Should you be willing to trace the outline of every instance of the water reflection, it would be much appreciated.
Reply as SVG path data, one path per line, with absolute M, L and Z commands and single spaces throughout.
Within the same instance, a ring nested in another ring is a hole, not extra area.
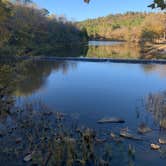
M 90 44 L 86 55 L 84 56 L 88 57 L 92 57 L 105 58 L 120 58 L 137 59 L 141 57 L 141 52 L 140 54 L 141 49 L 139 45 L 132 44 L 126 43 L 112 43 L 102 44 L 104 43 L 97 45 L 99 44 L 95 42 L 92 44 Z
M 147 65 L 145 64 L 141 64 L 141 66 L 145 72 L 149 74 L 154 73 L 155 73 L 161 77 L 161 78 L 165 78 L 166 76 L 166 65 L 161 65 L 151 64 Z
M 159 126 L 166 129 L 166 91 L 163 92 L 154 94 L 150 94 L 147 99 L 146 104 L 146 106 L 147 110 L 153 114 L 155 121 L 159 123 L 161 125 Z
M 19 75 L 20 81 L 17 83 L 16 88 L 15 95 L 18 96 L 24 96 L 31 95 L 31 94 L 45 86 L 49 77 L 52 73 L 56 73 L 54 75 L 59 72 L 63 75 L 67 77 L 69 71 L 75 70 L 76 72 L 80 72 L 80 69 L 78 68 L 78 64 L 80 64 L 84 66 L 82 62 L 66 61 L 51 61 L 53 62 L 45 61 L 39 61 L 27 60 L 17 64 L 17 74 Z M 160 65 L 150 64 L 146 65 L 142 64 L 130 65 L 125 64 L 127 72 L 128 72 L 128 67 L 131 68 L 128 66 L 133 66 L 133 69 L 138 69 L 134 72 L 140 72 L 140 68 L 141 69 L 142 77 L 141 75 L 137 73 L 138 77 L 141 77 L 141 79 L 144 79 L 144 74 L 148 74 L 150 79 L 151 75 L 158 76 L 164 79 L 166 76 L 166 65 Z M 86 65 L 88 67 L 84 69 L 85 74 L 87 71 L 87 78 L 90 76 L 88 76 L 90 71 L 87 69 L 92 69 L 91 66 L 98 66 L 105 66 L 109 65 L 103 65 L 106 63 L 98 63 L 96 64 L 94 63 L 87 65 L 89 63 L 85 63 L 85 67 Z M 116 70 L 113 66 L 113 70 L 115 70 L 115 74 L 117 72 L 122 72 L 120 68 L 118 68 L 122 66 L 121 65 L 117 65 Z M 94 76 L 97 80 L 95 72 L 93 76 Z M 110 63 L 108 64 L 112 65 L 114 64 Z M 109 72 L 107 69 L 106 73 Z M 127 74 L 130 75 L 130 72 Z M 95 67 L 97 70 L 99 69 Z M 3 77 L 3 73 L 1 76 Z M 113 65 L 116 66 L 116 64 Z M 78 81 L 80 80 L 75 80 Z
M 26 96 L 30 94 L 43 87 L 46 83 L 46 81 L 51 72 L 57 72 L 59 71 L 64 74 L 63 75 L 67 74 L 68 70 L 72 70 L 76 69 L 77 65 L 75 62 L 70 62 L 63 61 L 59 62 L 37 61 L 29 60 L 31 61 L 25 61 L 19 64 L 19 68 L 21 69 L 21 68 L 23 69 L 21 73 L 22 78 L 19 82 L 16 87 L 15 95 L 18 96 Z

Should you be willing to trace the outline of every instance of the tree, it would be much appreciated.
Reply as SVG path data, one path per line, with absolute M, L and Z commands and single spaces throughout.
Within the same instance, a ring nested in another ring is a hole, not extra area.
M 7 1 L 0 0 L 0 46 L 2 46 L 7 39 L 8 41 L 8 39 L 10 35 L 10 33 L 6 27 L 9 25 L 7 24 L 9 17 L 10 19 L 11 12 L 11 8 L 12 4 Z
M 166 9 L 166 0 L 153 0 L 153 3 L 147 7 L 151 7 L 152 9 L 156 8 L 160 8 L 162 10 Z
M 166 9 L 166 0 L 153 0 L 153 3 L 148 6 L 149 7 L 153 8 L 152 9 L 156 8 L 160 8 L 162 10 Z M 85 3 L 89 3 L 91 1 L 89 0 L 84 0 Z

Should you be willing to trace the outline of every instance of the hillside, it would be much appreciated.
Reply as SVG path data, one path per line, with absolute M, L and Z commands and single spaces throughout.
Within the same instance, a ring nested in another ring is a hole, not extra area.
M 150 41 L 157 42 L 166 39 L 166 15 L 163 13 L 148 13 L 132 12 L 128 12 L 124 14 L 109 15 L 105 17 L 100 17 L 96 19 L 90 19 L 80 22 L 77 23 L 77 26 L 82 29 L 83 28 L 87 30 L 88 34 L 91 39 L 100 39 L 115 40 L 136 41 L 134 42 L 146 41 Z
M 49 12 L 47 9 L 42 9 L 37 6 L 33 3 L 27 3 L 20 1 L 14 3 L 13 1 L 0 1 L 0 56 L 4 55 L 5 57 L 8 55 L 20 55 L 18 56 L 27 55 L 54 55 L 58 52 L 58 48 L 64 46 L 68 47 L 73 44 L 79 44 L 87 41 L 87 34 L 84 33 L 84 31 L 80 31 L 71 21 L 69 21 L 64 17 L 51 14 Z

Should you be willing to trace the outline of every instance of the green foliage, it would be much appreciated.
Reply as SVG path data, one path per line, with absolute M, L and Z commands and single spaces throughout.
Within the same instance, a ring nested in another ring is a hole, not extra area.
M 164 0 L 153 0 L 153 3 L 148 6 L 152 8 L 152 9 L 156 8 L 160 8 L 162 10 L 166 9 L 166 1 Z
M 164 0 L 153 0 L 153 3 L 148 6 L 149 7 L 153 9 L 156 8 L 160 8 L 162 10 L 166 9 L 166 1 Z M 89 3 L 91 1 L 89 0 L 84 0 L 85 3 Z
M 109 15 L 105 17 L 100 17 L 96 19 L 91 19 L 80 22 L 77 23 L 78 27 L 83 27 L 87 29 L 87 32 L 90 38 L 95 39 L 99 39 L 118 40 L 132 41 L 139 42 L 144 41 L 145 39 L 149 40 L 150 39 L 160 38 L 164 38 L 164 34 L 166 31 L 166 17 L 164 13 L 146 13 L 132 12 L 128 12 L 124 14 Z M 148 35 L 145 35 L 148 31 L 153 33 L 148 33 Z
M 0 44 L 1 54 L 26 55 L 46 55 L 52 52 L 56 51 L 56 47 L 60 45 L 70 45 L 74 43 L 81 43 L 87 41 L 87 36 L 85 28 L 81 31 L 71 22 L 67 21 L 65 17 L 62 16 L 60 17 L 53 15 L 49 15 L 49 12 L 45 9 L 40 9 L 36 7 L 33 3 L 27 3 L 30 1 L 17 1 L 17 3 L 10 5 L 10 14 L 5 14 L 6 9 L 8 4 L 4 3 L 3 4 L 5 8 L 2 12 L 6 19 L 3 24 L 0 24 L 0 31 L 3 35 L 0 39 Z

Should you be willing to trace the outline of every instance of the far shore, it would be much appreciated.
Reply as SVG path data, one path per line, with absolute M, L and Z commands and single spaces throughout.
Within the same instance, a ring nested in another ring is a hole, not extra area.
M 85 57 L 65 57 L 47 56 L 30 56 L 26 55 L 20 56 L 0 56 L 0 59 L 3 61 L 13 60 L 16 61 L 29 59 L 38 60 L 53 60 L 51 61 L 58 60 L 66 60 L 81 61 L 106 62 L 126 63 L 151 63 L 166 64 L 166 43 L 158 44 L 150 43 L 146 44 L 148 43 L 142 44 L 144 43 L 139 44 L 141 43 L 131 43 L 142 46 L 141 47 L 141 52 L 142 56 L 140 58 L 136 59 L 129 59 L 125 58 L 125 57 L 120 59 L 118 58 L 101 58 L 93 57 L 95 58 Z M 126 41 L 112 40 L 103 40 L 99 39 L 101 40 L 90 40 L 90 42 L 94 41 L 109 42 L 117 42 L 117 44 L 121 43 L 130 43 Z M 61 46 L 62 48 L 62 45 Z

